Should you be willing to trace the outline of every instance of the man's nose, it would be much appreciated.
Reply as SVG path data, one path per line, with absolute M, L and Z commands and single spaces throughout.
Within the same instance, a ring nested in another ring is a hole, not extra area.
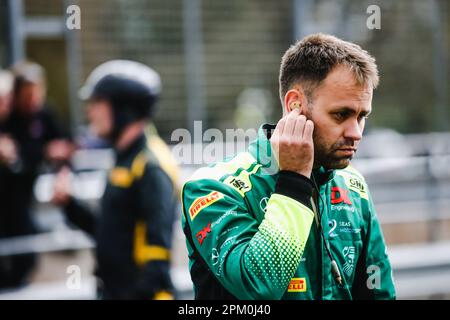
M 354 141 L 360 141 L 362 138 L 362 130 L 363 130 L 357 120 L 349 122 L 349 123 L 345 130 L 344 134 L 345 138 L 350 139 Z

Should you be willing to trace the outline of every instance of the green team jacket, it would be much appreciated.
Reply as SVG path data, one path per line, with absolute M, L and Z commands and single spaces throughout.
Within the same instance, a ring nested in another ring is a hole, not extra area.
M 395 292 L 391 268 L 381 230 L 367 185 L 362 175 L 351 166 L 344 169 L 327 171 L 322 168 L 312 171 L 317 188 L 311 180 L 293 172 L 279 171 L 271 154 L 269 138 L 274 126 L 264 124 L 259 130 L 257 139 L 250 144 L 247 152 L 240 153 L 231 159 L 198 170 L 184 186 L 182 191 L 183 211 L 182 225 L 186 236 L 191 277 L 194 282 L 195 299 L 395 299 Z M 330 256 L 324 246 L 329 246 L 331 256 L 336 262 L 343 280 L 340 285 L 332 274 Z M 321 235 L 320 224 L 323 230 Z

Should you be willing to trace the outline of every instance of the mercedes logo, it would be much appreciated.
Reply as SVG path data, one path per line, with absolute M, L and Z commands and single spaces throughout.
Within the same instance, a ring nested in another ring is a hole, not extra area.
M 260 207 L 263 212 L 266 213 L 267 207 L 267 206 L 269 199 L 268 197 L 265 197 L 261 199 L 260 203 Z
M 216 265 L 218 263 L 219 259 L 219 254 L 216 248 L 214 248 L 213 247 L 211 256 L 213 265 Z

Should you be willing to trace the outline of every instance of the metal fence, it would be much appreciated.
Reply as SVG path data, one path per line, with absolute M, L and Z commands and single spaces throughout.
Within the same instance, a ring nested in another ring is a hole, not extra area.
M 24 55 L 33 58 L 47 67 L 50 81 L 49 97 L 75 129 L 83 120 L 83 111 L 75 94 L 81 82 L 92 68 L 108 59 L 119 58 L 135 59 L 150 65 L 161 73 L 164 84 L 164 91 L 156 121 L 162 135 L 168 141 L 174 128 L 192 128 L 193 120 L 203 120 L 205 129 L 212 127 L 222 129 L 235 127 L 242 96 L 247 88 L 255 88 L 267 93 L 264 98 L 268 107 L 266 119 L 274 121 L 280 114 L 277 77 L 281 56 L 291 43 L 305 35 L 314 32 L 328 32 L 360 44 L 377 58 L 381 76 L 381 83 L 374 97 L 374 111 L 370 125 L 374 127 L 390 127 L 405 132 L 423 132 L 449 129 L 449 24 L 449 2 L 445 0 L 358 1 L 354 0 L 283 0 L 213 1 L 191 0 L 117 0 L 39 1 L 9 0 L 10 7 L 0 6 L 2 15 L 10 18 L 11 41 L 1 44 L 10 50 L 10 62 Z M 64 31 L 65 10 L 69 4 L 79 4 L 81 11 L 81 30 Z M 369 16 L 367 9 L 371 4 L 380 7 L 381 20 L 380 29 L 369 30 L 366 23 Z

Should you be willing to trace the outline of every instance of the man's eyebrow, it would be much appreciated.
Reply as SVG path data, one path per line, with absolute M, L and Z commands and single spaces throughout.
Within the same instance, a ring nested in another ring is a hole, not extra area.
M 333 111 L 334 113 L 339 112 L 345 112 L 351 114 L 353 114 L 357 113 L 355 109 L 347 106 L 343 106 L 339 108 L 338 109 Z M 360 113 L 360 115 L 366 116 L 370 114 L 371 112 L 371 110 L 367 111 L 366 110 L 362 110 Z
M 350 107 L 346 106 L 343 106 L 338 108 L 332 111 L 335 113 L 338 112 L 344 112 L 352 114 L 356 113 L 356 110 Z

